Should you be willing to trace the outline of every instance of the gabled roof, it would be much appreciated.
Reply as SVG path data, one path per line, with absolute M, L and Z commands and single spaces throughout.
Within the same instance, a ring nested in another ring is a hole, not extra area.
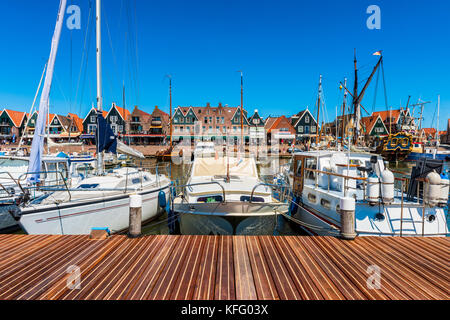
M 118 106 L 114 103 L 113 103 L 111 108 L 107 114 L 105 118 L 109 115 L 114 108 L 115 108 L 123 120 L 127 121 L 131 114 L 129 110 L 123 108 Z M 125 119 L 124 117 L 125 115 Z
M 265 130 L 266 128 L 267 133 L 269 133 L 274 129 L 284 120 L 285 120 L 287 124 L 291 127 L 293 133 L 295 133 L 295 129 L 294 128 L 291 124 L 288 118 L 287 119 L 284 115 L 280 117 L 271 117 L 267 118 L 265 125 Z
M 16 111 L 8 109 L 4 109 L 3 112 L 5 112 L 11 120 L 16 128 L 21 126 L 26 115 L 26 112 Z
M 404 110 L 398 109 L 397 110 L 393 110 L 383 111 L 373 112 L 372 115 L 379 115 L 384 123 L 390 117 L 394 118 L 394 123 L 397 123 L 399 119 L 401 114 L 404 113 Z
M 421 131 L 421 133 L 425 133 L 427 135 L 433 135 L 433 137 L 436 133 L 436 129 L 434 128 L 422 128 Z
M 366 132 L 366 134 L 370 134 L 373 129 L 374 125 L 376 124 L 378 119 L 382 120 L 379 114 L 375 115 L 373 113 L 373 115 L 366 117 L 361 118 L 361 121 L 365 128 Z M 383 120 L 382 122 L 387 132 L 387 128 L 385 126 Z
M 68 116 L 68 118 L 72 119 L 72 124 L 75 125 L 79 133 L 83 131 L 83 119 L 81 119 L 78 115 L 71 113 L 69 113 Z
M 93 110 L 97 110 L 96 108 L 92 107 L 91 108 L 87 114 L 86 115 L 84 119 L 83 118 L 83 123 L 84 123 L 89 115 Z M 105 119 L 108 113 L 107 111 L 103 110 L 102 109 L 102 114 Z
M 297 120 L 293 125 L 291 121 L 291 123 L 294 128 L 298 125 L 300 121 L 307 112 L 310 116 L 311 116 L 315 123 L 317 123 L 316 120 L 312 114 L 308 109 L 301 111 L 294 116 L 297 116 L 298 118 Z

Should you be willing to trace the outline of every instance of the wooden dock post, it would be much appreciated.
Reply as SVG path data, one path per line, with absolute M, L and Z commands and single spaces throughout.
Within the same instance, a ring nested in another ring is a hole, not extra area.
M 131 194 L 130 197 L 129 226 L 128 237 L 131 238 L 136 238 L 140 236 L 141 236 L 142 213 L 142 196 L 137 194 Z

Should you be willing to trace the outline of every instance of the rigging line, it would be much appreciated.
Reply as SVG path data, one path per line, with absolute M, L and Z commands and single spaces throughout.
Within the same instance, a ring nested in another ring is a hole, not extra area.
M 377 70 L 377 75 L 375 87 L 374 99 L 372 107 L 372 114 L 375 110 L 376 104 L 377 94 L 379 79 L 380 69 Z
M 95 32 L 91 31 L 93 32 L 87 32 L 86 35 L 89 34 L 89 38 L 87 41 L 87 50 L 85 50 L 86 56 L 85 66 L 81 92 L 80 102 L 79 109 L 81 113 L 84 94 L 86 82 L 86 79 L 88 67 L 89 57 L 89 53 L 91 45 L 92 34 Z M 92 93 L 92 86 L 90 80 L 89 82 L 89 86 L 91 90 L 91 96 L 93 96 Z
M 134 11 L 135 31 L 135 44 L 136 64 L 136 68 L 137 88 L 137 92 L 138 90 L 137 96 L 138 96 L 137 100 L 137 104 L 139 104 L 140 91 L 139 90 L 139 61 L 138 42 L 138 31 L 136 5 L 136 0 L 134 0 Z
M 77 102 L 78 96 L 79 87 L 82 73 L 83 73 L 83 66 L 85 58 L 88 57 L 88 51 L 86 51 L 86 47 L 88 39 L 87 40 L 90 27 L 91 16 L 92 10 L 92 1 L 89 1 L 89 9 L 87 26 L 85 34 L 83 48 L 82 53 L 82 57 L 80 65 L 80 68 L 78 76 L 77 85 L 75 95 L 75 103 Z M 81 103 L 80 106 L 80 110 L 79 110 L 81 113 Z
M 56 80 L 58 87 L 67 105 L 68 103 L 69 105 L 67 97 L 65 95 L 63 89 L 62 91 L 62 87 L 60 83 L 56 72 L 54 72 L 54 76 Z
M 131 74 L 130 72 L 130 77 L 132 76 L 131 82 L 132 81 L 134 81 L 134 86 L 136 97 L 136 103 L 138 99 L 137 77 L 137 70 L 136 61 L 133 59 L 134 57 L 132 53 L 133 51 L 133 35 L 132 24 L 131 19 L 132 21 L 131 10 L 131 4 L 132 3 L 128 2 L 127 13 L 127 21 L 129 37 L 128 36 L 129 54 L 128 58 L 129 57 L 130 68 Z
M 115 71 L 113 77 L 117 85 L 119 83 L 118 74 L 119 69 L 118 67 L 116 55 L 113 45 L 111 34 L 109 26 L 108 19 L 106 12 L 105 11 L 104 17 L 105 15 L 105 19 L 108 36 L 110 46 L 112 53 L 114 67 Z M 111 77 L 108 77 L 109 83 L 110 81 L 111 88 L 115 88 L 114 87 L 110 78 Z
M 137 88 L 136 83 L 137 85 L 136 76 L 136 71 L 134 62 L 134 57 L 132 53 L 133 51 L 133 44 L 132 46 L 133 36 L 131 18 L 131 12 L 130 14 L 131 9 L 130 7 L 131 5 L 129 1 L 128 3 L 127 10 L 127 14 L 128 38 L 127 46 L 128 52 L 128 57 L 130 76 L 130 80 L 132 84 L 134 87 L 134 92 L 136 96 L 136 101 L 137 99 Z
M 384 91 L 385 98 L 386 110 L 388 109 L 388 104 L 387 95 L 385 79 L 384 68 L 384 64 L 382 59 L 381 62 L 381 66 L 383 79 Z

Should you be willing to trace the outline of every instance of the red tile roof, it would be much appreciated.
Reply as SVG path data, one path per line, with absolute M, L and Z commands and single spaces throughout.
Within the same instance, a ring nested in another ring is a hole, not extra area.
M 5 111 L 13 123 L 15 127 L 20 127 L 23 121 L 26 114 L 25 112 L 11 110 L 9 109 L 4 109 L 4 113 Z

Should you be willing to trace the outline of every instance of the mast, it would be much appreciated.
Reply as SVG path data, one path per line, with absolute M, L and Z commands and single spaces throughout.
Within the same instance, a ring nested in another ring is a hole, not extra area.
M 318 98 L 318 110 L 316 126 L 316 144 L 319 144 L 321 136 L 321 132 L 319 130 L 319 125 L 320 109 L 321 99 L 322 81 L 322 76 L 321 74 L 319 79 Z
M 171 80 L 171 76 L 169 76 L 169 91 L 170 109 L 170 149 L 172 149 L 173 140 L 172 139 L 172 89 Z
M 354 49 L 354 79 L 355 77 L 354 84 L 353 104 L 353 113 L 352 117 L 354 122 L 354 126 L 356 127 L 356 121 L 357 113 L 358 105 L 357 107 L 358 87 L 358 81 L 357 68 L 356 49 Z M 356 142 L 356 129 L 354 133 L 353 131 L 353 138 L 355 144 Z
M 345 113 L 347 96 L 347 92 L 346 88 L 347 82 L 347 78 L 344 78 L 344 96 L 342 108 L 342 132 L 341 141 L 343 146 L 344 144 L 345 126 Z
M 44 151 L 43 148 L 45 135 L 46 119 L 48 114 L 49 102 L 49 98 L 53 76 L 54 67 L 59 44 L 59 43 L 67 0 L 61 0 L 60 2 L 58 14 L 55 28 L 52 40 L 51 49 L 46 72 L 43 88 L 40 99 L 39 112 L 35 128 L 35 133 L 33 139 L 30 156 L 28 172 L 41 172 L 41 157 Z M 30 181 L 37 182 L 40 178 L 40 174 L 34 174 L 28 178 Z
M 438 95 L 437 113 L 437 117 L 436 134 L 436 140 L 437 138 L 436 147 L 436 151 L 437 151 L 439 143 L 439 117 L 440 101 L 440 95 Z
M 243 117 L 243 73 L 244 72 L 240 71 L 241 77 L 241 113 L 241 133 L 241 151 L 243 151 Z
M 103 117 L 102 110 L 103 112 L 102 99 L 102 78 L 101 55 L 101 0 L 96 0 L 96 47 L 97 69 L 97 109 Z M 101 152 L 97 152 L 97 170 L 99 175 L 103 174 L 103 156 Z M 97 136 L 99 133 L 99 127 L 97 123 Z

